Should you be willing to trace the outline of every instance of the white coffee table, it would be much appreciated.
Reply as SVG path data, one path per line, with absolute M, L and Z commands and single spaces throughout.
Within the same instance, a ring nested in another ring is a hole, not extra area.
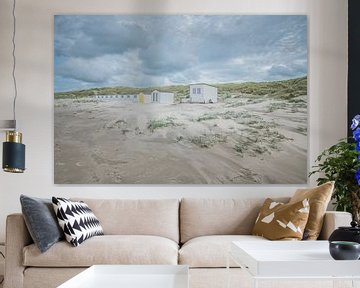
M 258 287 L 260 280 L 321 280 L 334 280 L 333 284 L 339 280 L 350 280 L 352 287 L 360 287 L 360 260 L 355 260 L 337 261 L 332 258 L 329 252 L 329 245 L 328 241 L 273 241 L 255 242 L 239 241 L 237 242 L 232 242 L 229 254 L 229 258 L 231 258 L 242 268 L 247 271 L 252 280 L 253 287 Z
M 189 288 L 188 266 L 182 265 L 94 265 L 57 287 L 60 288 L 125 288 Z

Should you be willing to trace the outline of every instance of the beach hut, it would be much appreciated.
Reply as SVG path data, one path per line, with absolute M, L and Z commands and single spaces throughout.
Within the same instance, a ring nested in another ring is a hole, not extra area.
M 96 99 L 101 100 L 108 100 L 113 96 L 111 95 L 96 95 Z
M 166 104 L 173 104 L 174 102 L 174 93 L 163 92 L 156 90 L 151 93 L 151 102 L 155 103 Z
M 193 103 L 216 103 L 218 102 L 217 97 L 218 92 L 216 87 L 209 85 L 201 83 L 197 84 L 191 84 L 190 87 L 190 102 Z
M 140 93 L 137 98 L 138 98 L 138 103 L 143 104 L 151 103 L 152 101 L 152 96 L 153 95 L 149 94 Z

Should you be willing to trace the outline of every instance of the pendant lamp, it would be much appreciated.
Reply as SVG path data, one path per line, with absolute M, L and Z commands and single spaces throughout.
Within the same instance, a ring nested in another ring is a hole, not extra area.
M 4 143 L 3 141 L 3 150 L 2 167 L 5 172 L 16 173 L 23 173 L 25 169 L 25 146 L 22 142 L 22 133 L 17 131 L 16 118 L 16 108 L 17 90 L 17 86 L 15 74 L 16 70 L 15 44 L 16 28 L 16 17 L 15 12 L 16 4 L 16 0 L 13 0 L 12 14 L 13 18 L 12 52 L 13 64 L 12 75 L 14 88 L 13 111 L 13 120 L 6 120 L 0 121 L 0 130 L 6 130 L 6 138 Z

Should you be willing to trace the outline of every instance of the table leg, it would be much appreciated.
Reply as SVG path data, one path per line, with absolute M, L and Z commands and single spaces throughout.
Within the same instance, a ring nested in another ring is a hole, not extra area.
M 258 279 L 254 278 L 253 279 L 253 288 L 258 288 L 259 287 L 258 283 Z
M 355 288 L 360 288 L 360 279 L 355 279 L 354 281 L 354 278 L 351 282 L 352 286 L 350 287 Z
M 345 288 L 350 287 L 355 288 L 360 287 L 360 286 L 357 286 L 357 281 L 353 279 L 335 279 L 331 282 L 333 283 L 333 288 Z

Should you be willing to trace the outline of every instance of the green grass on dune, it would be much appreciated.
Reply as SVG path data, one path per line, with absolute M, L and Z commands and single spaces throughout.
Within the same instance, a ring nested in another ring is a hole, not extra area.
M 257 97 L 255 96 L 266 97 L 273 97 L 283 99 L 291 99 L 303 95 L 307 95 L 307 76 L 304 77 L 280 81 L 260 82 L 233 83 L 217 84 L 207 83 L 218 88 L 218 92 L 219 98 L 223 100 L 227 98 L 236 98 L 246 96 Z M 178 101 L 189 97 L 189 85 L 172 85 L 173 86 L 139 88 L 137 87 L 110 87 L 96 88 L 85 90 L 55 93 L 55 99 L 64 99 L 68 98 L 73 99 L 93 96 L 98 95 L 130 95 L 142 93 L 149 94 L 156 89 L 165 92 L 171 92 L 175 94 L 175 100 Z

